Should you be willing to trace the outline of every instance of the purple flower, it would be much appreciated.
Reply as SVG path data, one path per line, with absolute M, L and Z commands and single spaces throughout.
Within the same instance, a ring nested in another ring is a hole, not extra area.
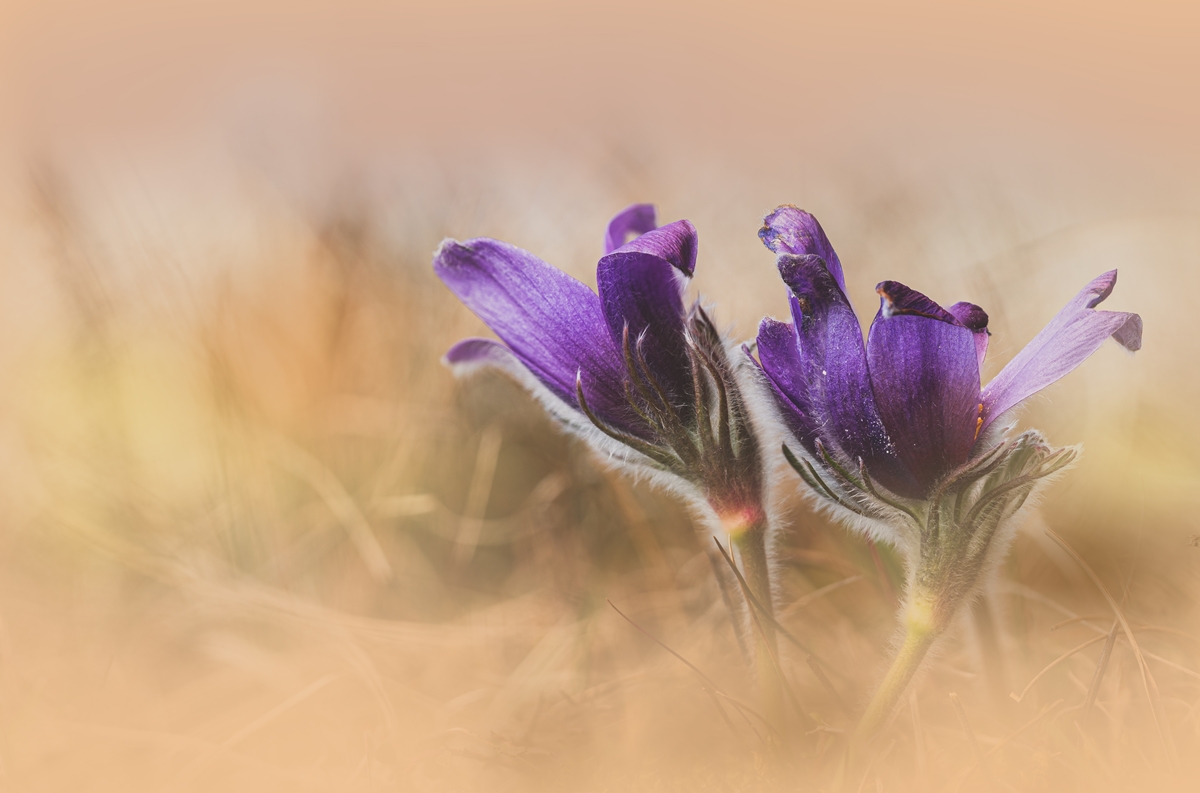
M 758 236 L 776 255 L 779 270 L 790 291 L 792 323 L 764 319 L 758 335 L 758 356 L 786 424 L 814 461 L 850 463 L 900 497 L 926 499 L 947 476 L 990 448 L 993 424 L 1005 413 L 1075 368 L 1111 336 L 1130 351 L 1140 349 L 1142 322 L 1137 314 L 1095 310 L 1116 284 L 1115 269 L 1091 281 L 986 387 L 980 388 L 980 370 L 988 344 L 987 315 L 982 308 L 962 301 L 947 308 L 894 280 L 876 286 L 882 302 L 864 344 L 858 320 L 847 298 L 841 263 L 815 217 L 795 207 L 783 205 L 767 217 Z
M 701 306 L 684 307 L 683 291 L 697 264 L 697 230 L 685 219 L 657 228 L 654 207 L 642 204 L 629 207 L 610 221 L 605 238 L 605 253 L 597 265 L 598 293 L 524 250 L 489 238 L 444 242 L 434 256 L 434 270 L 444 283 L 495 332 L 501 341 L 475 338 L 457 343 L 445 358 L 458 371 L 482 365 L 499 367 L 519 379 L 569 426 L 612 457 L 682 479 L 694 486 L 726 523 L 759 523 L 763 519 L 761 462 L 724 341 Z
M 888 280 L 876 286 L 882 302 L 864 344 L 858 320 L 848 302 L 840 261 L 815 217 L 788 205 L 767 216 L 759 237 L 777 256 L 779 270 L 790 291 L 792 323 L 763 320 L 757 339 L 761 368 L 784 422 L 803 448 L 802 460 L 784 446 L 789 462 L 818 496 L 852 514 L 851 524 L 897 545 L 907 563 L 902 645 L 850 740 L 859 747 L 884 724 L 927 654 L 954 621 L 955 614 L 978 593 L 1003 556 L 1015 528 L 1015 518 L 1036 488 L 1075 459 L 1078 449 L 1052 447 L 1037 430 L 1010 439 L 996 422 L 1009 410 L 1074 369 L 1111 336 L 1130 351 L 1140 348 L 1142 325 L 1139 315 L 1095 310 L 1115 285 L 1116 271 L 1105 273 L 1088 284 L 985 388 L 980 386 L 980 370 L 988 345 L 987 314 L 976 305 L 961 302 L 946 308 L 900 283 Z

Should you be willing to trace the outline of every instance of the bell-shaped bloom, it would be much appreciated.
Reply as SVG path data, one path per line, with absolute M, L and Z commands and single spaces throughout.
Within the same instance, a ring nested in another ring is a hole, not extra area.
M 680 220 L 658 228 L 652 205 L 633 205 L 616 216 L 607 227 L 603 257 L 597 263 L 598 292 L 520 248 L 488 238 L 444 242 L 434 256 L 434 270 L 442 281 L 498 335 L 499 341 L 474 337 L 458 343 L 446 354 L 446 361 L 459 371 L 487 364 L 507 371 L 538 395 L 552 412 L 611 458 L 655 470 L 692 484 L 725 522 L 762 522 L 762 464 L 725 343 L 700 305 L 685 307 L 683 291 L 697 264 L 697 233 L 690 221 Z
M 757 340 L 761 368 L 783 421 L 804 451 L 799 456 L 783 445 L 790 464 L 820 498 L 851 515 L 853 525 L 896 544 L 908 563 L 903 618 L 905 641 L 856 729 L 852 745 L 867 739 L 884 724 L 926 655 L 999 562 L 1011 538 L 1016 515 L 1039 484 L 1071 463 L 1078 450 L 1052 447 L 1037 430 L 1009 439 L 996 422 L 1009 410 L 1074 369 L 1111 337 L 1131 351 L 1140 348 L 1142 325 L 1139 315 L 1095 309 L 1114 289 L 1115 270 L 1093 280 L 984 388 L 979 374 L 988 346 L 987 314 L 980 307 L 965 302 L 946 307 L 893 280 L 877 285 L 881 303 L 864 343 L 858 320 L 849 303 L 840 261 L 815 217 L 786 205 L 767 217 L 759 236 L 776 255 L 779 270 L 790 292 L 792 323 L 763 320 Z
M 882 301 L 864 343 L 858 320 L 847 298 L 841 263 L 815 217 L 797 208 L 784 205 L 767 217 L 759 237 L 776 254 L 779 271 L 790 292 L 792 323 L 764 320 L 758 335 L 758 355 L 785 422 L 812 459 L 822 462 L 828 457 L 858 466 L 893 493 L 911 499 L 925 499 L 951 473 L 985 451 L 990 427 L 1005 413 L 1078 366 L 1110 337 L 1131 351 L 1140 348 L 1142 323 L 1137 314 L 1096 310 L 1117 282 L 1115 269 L 1094 279 L 986 386 L 981 388 L 980 371 L 988 345 L 987 314 L 979 307 L 962 301 L 947 308 L 898 282 L 884 281 L 876 287 Z
M 686 308 L 683 291 L 697 264 L 697 230 L 685 219 L 658 228 L 653 206 L 636 204 L 619 213 L 609 224 L 596 275 L 597 291 L 514 246 L 491 239 L 442 242 L 432 262 L 440 279 L 499 336 L 499 340 L 467 339 L 452 347 L 445 360 L 459 372 L 482 366 L 499 367 L 519 380 L 564 424 L 598 450 L 604 461 L 631 466 L 687 499 L 704 523 L 727 532 L 740 558 L 748 591 L 770 614 L 772 591 L 766 541 L 768 523 L 764 500 L 763 462 L 735 368 L 727 344 L 699 303 Z M 769 624 L 754 634 L 754 659 L 765 701 L 772 703 L 774 631 Z M 748 656 L 752 622 L 748 606 L 738 624 L 739 643 Z M 721 567 L 714 568 L 727 603 L 731 580 Z

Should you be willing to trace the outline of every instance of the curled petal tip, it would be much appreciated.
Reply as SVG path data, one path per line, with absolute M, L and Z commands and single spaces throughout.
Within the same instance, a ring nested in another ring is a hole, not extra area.
M 1027 398 L 1066 375 L 1093 354 L 1109 336 L 1131 352 L 1141 348 L 1142 318 L 1134 313 L 1103 311 L 1095 308 L 1113 292 L 1118 271 L 1111 270 L 1092 280 L 1076 295 L 1026 347 L 1022 349 L 983 391 L 985 409 L 983 430 L 1001 415 Z
M 1112 338 L 1129 351 L 1135 352 L 1141 349 L 1142 343 L 1143 321 L 1140 315 L 1131 312 L 1124 323 L 1112 333 Z
M 685 218 L 645 232 L 605 256 L 633 253 L 648 254 L 665 260 L 681 273 L 689 278 L 694 274 L 698 253 L 698 234 L 693 224 Z
M 886 319 L 895 316 L 918 316 L 954 324 L 960 324 L 954 315 L 923 294 L 899 282 L 889 280 L 877 284 L 876 291 L 881 299 L 880 314 Z
M 440 242 L 434 252 L 433 259 L 435 266 L 452 256 L 455 248 L 461 246 L 460 242 L 453 238 L 447 237 Z
M 947 310 L 959 324 L 973 331 L 982 332 L 987 332 L 989 317 L 985 310 L 974 304 L 963 301 L 950 306 Z
M 631 205 L 620 212 L 611 219 L 606 230 L 604 251 L 606 255 L 625 245 L 629 235 L 639 236 L 653 230 L 657 227 L 656 218 L 656 207 L 652 204 L 641 203 Z
M 792 204 L 783 204 L 764 217 L 762 226 L 758 233 L 759 238 L 768 249 L 775 253 L 799 253 L 798 237 L 799 231 L 802 227 L 818 225 L 814 217 L 809 213 Z
M 813 253 L 821 256 L 824 252 L 815 248 L 828 246 L 828 241 L 817 219 L 810 213 L 792 204 L 783 204 L 764 217 L 758 236 L 765 246 L 776 254 L 791 253 L 796 254 Z
M 1092 298 L 1087 302 L 1087 308 L 1094 308 L 1110 296 L 1115 286 L 1117 279 L 1118 271 L 1114 269 L 1104 273 L 1096 278 L 1086 286 L 1084 292 L 1092 294 Z
M 836 280 L 822 257 L 812 254 L 796 254 L 784 253 L 777 256 L 776 265 L 782 279 L 795 296 L 803 295 L 815 290 L 825 290 L 836 288 Z
M 822 259 L 841 290 L 846 290 L 840 261 L 822 227 L 813 215 L 793 205 L 782 205 L 765 217 L 758 235 L 766 247 L 778 255 L 813 255 Z
M 1096 313 L 1112 315 L 1115 328 L 1110 336 L 1129 351 L 1136 351 L 1141 348 L 1143 324 L 1142 318 L 1137 313 L 1121 312 L 1098 312 Z M 1111 295 L 1117 281 L 1118 271 L 1114 269 L 1104 273 L 1089 283 L 1081 293 L 1080 297 L 1090 295 L 1086 303 L 1087 309 L 1093 309 Z
M 433 267 L 441 278 L 451 277 L 455 271 L 468 270 L 481 266 L 488 269 L 493 265 L 492 260 L 499 256 L 508 257 L 508 251 L 520 251 L 513 246 L 485 237 L 474 238 L 463 241 L 447 237 L 440 242 L 433 255 Z
M 510 348 L 494 339 L 473 337 L 464 339 L 456 343 L 442 356 L 441 363 L 449 368 L 457 375 L 465 375 L 481 367 L 492 366 L 512 372 L 519 368 L 525 368 Z
M 460 341 L 455 344 L 443 355 L 441 360 L 444 365 L 452 367 L 459 364 L 476 362 L 487 355 L 489 344 L 496 344 L 490 340 L 475 338 L 469 338 Z
M 698 233 L 694 225 L 688 219 L 682 219 L 661 228 L 665 231 L 669 230 L 676 238 L 676 256 L 667 258 L 684 274 L 690 278 L 694 273 L 698 255 Z

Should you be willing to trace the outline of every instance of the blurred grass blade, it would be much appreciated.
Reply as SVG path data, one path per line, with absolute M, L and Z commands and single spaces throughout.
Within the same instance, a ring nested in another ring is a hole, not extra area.
M 1163 750 L 1172 769 L 1178 768 L 1178 756 L 1175 744 L 1161 700 L 1158 688 L 1134 634 L 1119 605 L 1092 568 L 1067 542 L 1050 528 L 1046 526 L 1045 533 L 1078 563 L 1106 599 L 1136 656 L 1144 687 L 1152 709 Z
M 277 436 L 271 443 L 274 459 L 288 472 L 309 484 L 319 495 L 347 533 L 372 577 L 379 582 L 389 581 L 393 574 L 392 568 L 369 523 L 353 498 L 334 474 L 316 458 L 286 439 Z

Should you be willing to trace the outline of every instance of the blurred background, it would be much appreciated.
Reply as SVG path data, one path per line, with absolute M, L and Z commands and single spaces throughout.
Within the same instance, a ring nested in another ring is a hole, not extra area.
M 1105 307 L 1142 313 L 1146 347 L 1134 356 L 1111 344 L 1024 410 L 1020 421 L 1086 453 L 1029 515 L 994 590 L 921 679 L 857 790 L 1189 789 L 1200 747 L 1200 449 L 1200 350 L 1191 321 L 1200 284 L 1200 13 L 1189 3 L 970 2 L 478 2 L 9 0 L 0 11 L 0 685 L 0 789 L 17 791 L 266 790 L 552 791 L 830 789 L 843 737 L 889 658 L 901 572 L 888 548 L 879 555 L 808 507 L 795 477 L 780 471 L 775 545 L 782 621 L 827 664 L 833 692 L 790 647 L 783 659 L 793 689 L 820 724 L 774 757 L 749 725 L 725 723 L 691 671 L 619 617 L 606 598 L 735 696 L 750 697 L 750 681 L 696 528 L 674 499 L 608 472 L 501 375 L 455 382 L 438 359 L 457 338 L 486 331 L 431 274 L 430 255 L 443 236 L 504 238 L 591 283 L 607 218 L 631 202 L 656 202 L 661 220 L 692 219 L 702 242 L 694 286 L 736 338 L 751 338 L 762 315 L 784 316 L 786 295 L 756 234 L 761 216 L 785 201 L 816 213 L 839 251 L 860 316 L 873 315 L 876 281 L 901 279 L 944 303 L 970 299 L 991 314 L 990 377 L 1089 279 L 1116 266 L 1121 280 Z M 1080 711 L 1113 615 L 1085 573 L 1044 536 L 1050 526 L 1082 554 L 1134 624 L 1164 706 L 1166 732 L 1155 727 L 1134 653 L 1118 641 L 1092 713 Z M 958 693 L 969 731 L 950 704 Z

